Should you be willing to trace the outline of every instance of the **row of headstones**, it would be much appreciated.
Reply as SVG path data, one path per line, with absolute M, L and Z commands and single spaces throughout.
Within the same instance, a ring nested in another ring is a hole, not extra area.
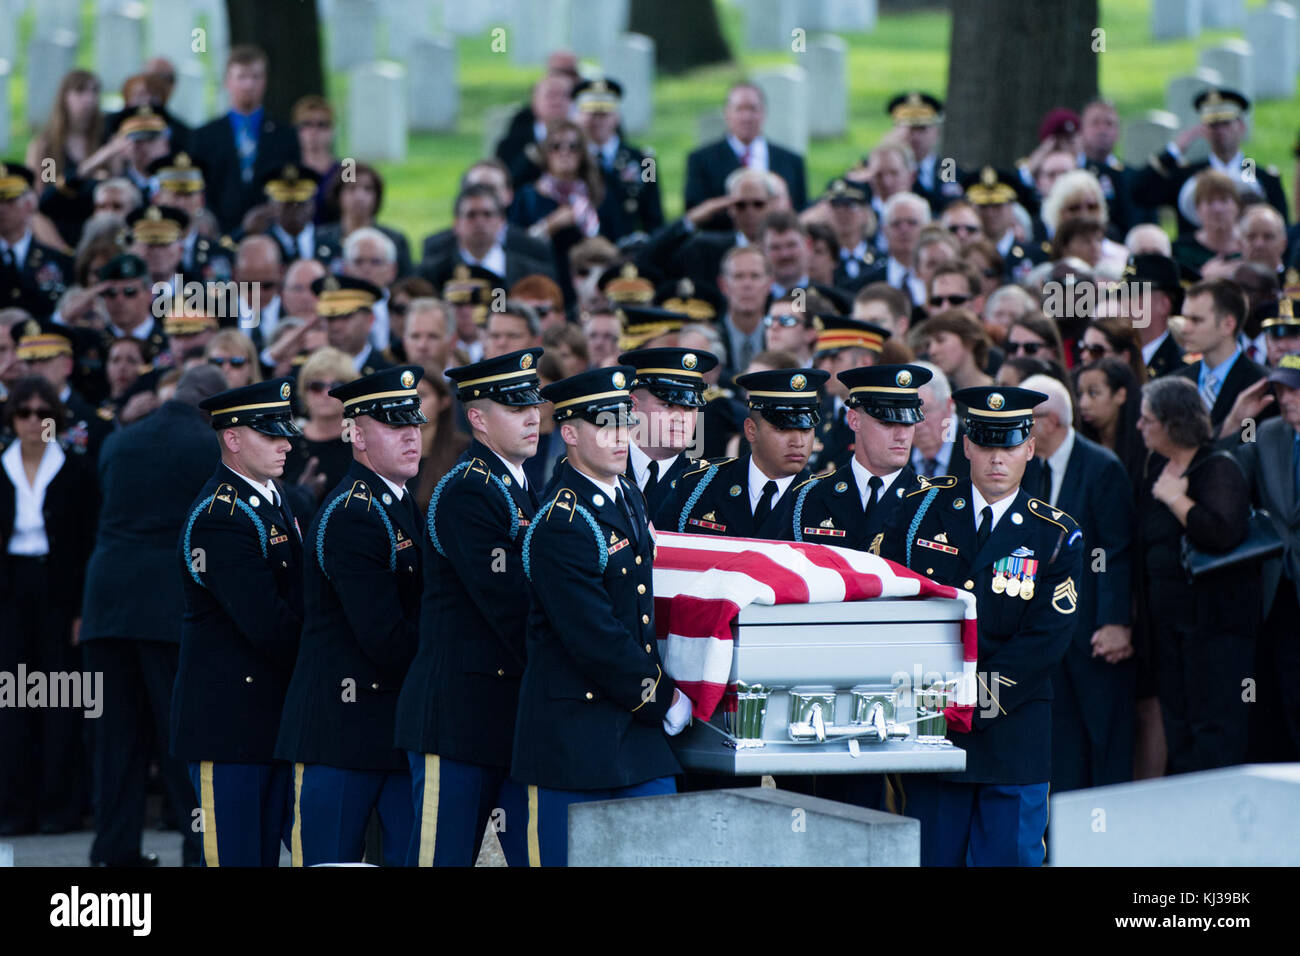
M 1296 93 L 1297 74 L 1300 70 L 1300 22 L 1294 5 L 1278 0 L 1246 11 L 1244 0 L 1153 0 L 1151 28 L 1153 38 L 1159 40 L 1199 36 L 1202 28 L 1243 28 L 1246 42 L 1230 40 L 1215 50 L 1222 52 L 1208 63 L 1203 51 L 1201 65 L 1220 71 L 1226 82 L 1250 97 L 1268 100 L 1289 98 Z

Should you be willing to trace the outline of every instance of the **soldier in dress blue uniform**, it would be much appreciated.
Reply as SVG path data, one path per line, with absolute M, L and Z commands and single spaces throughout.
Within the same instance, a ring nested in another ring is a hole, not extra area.
M 814 348 L 814 365 L 834 377 L 844 370 L 873 364 L 882 351 L 884 341 L 890 334 L 888 330 L 868 322 L 841 315 L 821 314 L 814 317 L 818 333 Z M 853 458 L 855 435 L 847 420 L 846 390 L 837 377 L 830 381 L 821 398 L 820 419 L 809 468 L 817 475 L 845 465 Z
M 629 365 L 588 371 L 545 387 L 541 393 L 550 402 L 569 455 L 558 469 L 554 492 L 543 503 L 525 537 L 523 553 L 531 600 L 527 631 L 527 663 L 521 686 L 511 774 L 528 789 L 527 849 L 530 865 L 566 864 L 568 808 L 572 803 L 676 792 L 673 776 L 682 770 L 667 740 L 689 724 L 692 703 L 663 671 L 655 637 L 652 565 L 655 548 L 641 496 L 625 476 L 632 399 L 626 389 L 636 370 Z
M 814 429 L 819 422 L 818 391 L 830 374 L 816 369 L 782 369 L 750 373 L 737 378 L 735 383 L 748 392 L 750 410 L 743 427 L 750 450 L 739 458 L 703 463 L 700 468 L 681 477 L 673 494 L 663 507 L 657 526 L 670 531 L 778 540 L 791 521 L 795 495 L 792 490 L 809 477 L 808 462 L 812 449 Z
M 638 349 L 622 353 L 617 361 L 636 370 L 629 386 L 638 420 L 629 449 L 626 477 L 635 483 L 645 497 L 648 515 L 654 520 L 665 501 L 670 497 L 679 478 L 694 468 L 699 456 L 691 457 L 688 453 L 697 446 L 694 439 L 700 409 L 706 404 L 704 375 L 717 366 L 719 360 L 712 353 L 672 347 Z
M 937 581 L 972 592 L 978 599 L 978 700 L 970 733 L 953 733 L 951 740 L 966 751 L 966 770 L 960 774 L 914 775 L 903 780 L 901 813 L 921 820 L 921 865 L 1042 865 L 1051 752 L 1051 675 L 1060 664 L 1073 633 L 1082 565 L 1082 533 L 1069 514 L 1027 494 L 1019 485 L 1034 450 L 1032 409 L 1047 399 L 1042 393 L 1018 388 L 981 387 L 958 390 L 953 397 L 964 411 L 964 446 L 970 465 L 970 479 L 920 477 L 885 526 L 882 555 Z
M 178 546 L 185 601 L 178 669 L 172 696 L 170 729 L 172 754 L 186 763 L 200 806 L 204 861 L 207 866 L 277 866 L 287 807 L 289 766 L 272 758 L 283 702 L 297 653 L 302 623 L 302 541 L 298 524 L 274 479 L 282 475 L 290 437 L 301 434 L 292 418 L 292 380 L 284 377 L 222 392 L 199 403 L 208 412 L 221 444 L 221 462 L 192 507 Z
M 525 631 L 528 608 L 522 554 L 524 538 L 538 503 L 536 490 L 528 484 L 522 464 L 536 452 L 539 435 L 538 347 L 449 370 L 474 437 L 459 463 L 435 486 L 424 528 L 425 578 L 419 647 L 398 700 L 396 744 L 408 752 L 417 817 L 407 857 L 408 865 L 475 865 L 487 822 L 491 819 L 510 865 L 526 865 L 527 802 L 524 788 L 509 777 L 519 686 L 525 663 Z
M 383 860 L 388 865 L 404 864 L 412 829 L 411 778 L 406 754 L 393 746 L 397 698 L 417 645 L 422 584 L 420 539 L 424 525 L 405 482 L 417 474 L 420 455 L 419 425 L 426 423 L 417 389 L 419 367 L 391 368 L 335 387 L 329 394 L 343 402 L 345 422 L 350 420 L 354 461 L 345 477 L 326 497 L 306 536 L 303 638 L 285 704 L 275 757 L 294 763 L 291 853 L 294 866 L 362 860 L 368 817 L 377 809 L 382 828 Z

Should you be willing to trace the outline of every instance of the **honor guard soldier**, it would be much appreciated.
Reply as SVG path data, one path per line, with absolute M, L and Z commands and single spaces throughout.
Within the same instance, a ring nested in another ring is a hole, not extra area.
M 221 462 L 190 510 L 181 538 L 179 551 L 185 603 L 178 666 L 171 707 L 171 752 L 186 762 L 199 804 L 204 863 L 208 866 L 277 866 L 288 803 L 289 766 L 272 758 L 283 704 L 298 648 L 302 624 L 302 541 L 298 524 L 274 479 L 281 476 L 291 437 L 301 434 L 292 417 L 292 387 L 288 377 L 221 392 L 200 402 L 220 438 Z
M 834 377 L 843 370 L 873 364 L 882 352 L 884 340 L 890 336 L 889 331 L 877 325 L 846 316 L 822 314 L 815 317 L 817 336 L 814 347 L 814 365 Z M 818 474 L 847 464 L 854 454 L 854 433 L 847 423 L 847 390 L 837 378 L 831 378 L 820 402 L 821 416 L 809 469 Z
M 802 484 L 796 496 L 791 524 L 783 536 L 790 540 L 829 544 L 880 554 L 883 528 L 889 515 L 903 507 L 904 494 L 914 486 L 916 474 L 910 463 L 914 426 L 924 419 L 918 390 L 932 378 L 932 372 L 918 365 L 878 365 L 840 371 L 837 377 L 847 390 L 847 425 L 855 437 L 851 461 L 831 474 Z
M 510 865 L 526 865 L 527 800 L 523 787 L 509 777 L 519 686 L 525 663 L 525 632 L 528 609 L 522 552 L 525 535 L 538 504 L 535 490 L 528 485 L 522 464 L 536 452 L 539 435 L 538 347 L 448 370 L 474 436 L 460 462 L 435 486 L 424 528 L 425 578 L 419 647 L 398 700 L 396 744 L 408 752 L 417 817 L 407 857 L 408 865 L 475 865 L 487 822 L 491 819 Z
M 814 429 L 819 421 L 818 390 L 830 376 L 825 371 L 810 369 L 783 369 L 750 373 L 736 378 L 736 384 L 748 391 L 750 412 L 744 423 L 744 433 L 751 450 L 739 458 L 710 463 L 683 476 L 663 512 L 665 530 L 680 532 L 778 540 L 790 525 L 795 495 L 792 490 L 809 477 L 807 465 L 812 448 Z
M 649 234 L 661 228 L 664 223 L 657 177 L 654 173 L 653 151 L 639 149 L 623 140 L 619 133 L 622 86 L 608 77 L 580 81 L 573 89 L 573 98 L 578 114 L 578 121 L 588 139 L 594 160 L 601 170 L 604 184 L 604 197 L 598 211 L 602 235 L 614 242 L 636 233 Z
M 1051 675 L 1060 664 L 1073 633 L 1082 565 L 1082 533 L 1069 514 L 1027 494 L 1019 485 L 1034 450 L 1033 409 L 1047 398 L 1042 393 L 1019 388 L 980 387 L 958 390 L 952 398 L 964 409 L 965 451 L 970 463 L 970 478 L 920 478 L 885 525 L 883 555 L 937 581 L 972 592 L 978 599 L 978 701 L 969 733 L 956 733 L 950 738 L 967 752 L 965 772 L 937 776 L 915 775 L 906 779 L 900 811 L 921 821 L 921 865 L 1042 865 L 1051 752 Z
M 654 520 L 674 489 L 678 479 L 688 471 L 694 470 L 696 459 L 687 455 L 694 445 L 699 410 L 706 404 L 704 374 L 716 367 L 719 361 L 713 354 L 680 348 L 663 347 L 639 349 L 622 353 L 618 363 L 635 368 L 629 387 L 638 420 L 631 437 L 626 477 L 635 483 L 645 497 L 648 515 Z
M 420 455 L 419 425 L 426 423 L 416 386 L 422 372 L 416 367 L 396 367 L 337 386 L 328 393 L 343 403 L 345 421 L 350 419 L 354 462 L 342 481 L 327 495 L 306 537 L 303 639 L 284 708 L 275 756 L 294 764 L 291 854 L 294 865 L 361 861 L 370 812 L 377 809 L 383 832 L 383 860 L 386 865 L 404 864 L 412 828 L 411 779 L 406 755 L 393 746 L 397 697 L 417 645 L 421 590 L 421 519 L 405 482 L 417 474 Z
M 682 771 L 667 739 L 690 723 L 691 702 L 663 671 L 656 641 L 652 568 L 655 547 L 640 494 L 625 476 L 632 399 L 626 388 L 636 371 L 628 365 L 594 369 L 542 388 L 569 453 L 557 471 L 554 494 L 544 501 L 524 538 L 523 561 L 532 599 L 527 632 L 527 663 L 521 685 L 511 774 L 528 788 L 527 848 L 530 865 L 566 864 L 568 807 L 573 803 L 676 792 L 673 776 Z

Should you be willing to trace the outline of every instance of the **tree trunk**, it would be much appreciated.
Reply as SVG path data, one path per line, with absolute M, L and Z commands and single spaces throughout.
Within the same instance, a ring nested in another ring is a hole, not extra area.
M 1087 101 L 1097 95 L 1097 52 L 1104 51 L 1105 35 L 1098 30 L 1098 0 L 1056 0 L 1049 6 L 1015 0 L 953 0 L 948 83 L 943 153 L 964 167 L 988 164 L 1008 166 L 1037 146 L 1037 128 L 1044 114 L 1053 107 L 1065 106 L 1080 112 Z
M 656 43 L 656 68 L 662 74 L 676 74 L 698 66 L 731 61 L 731 53 L 722 32 L 712 0 L 632 0 L 629 18 L 629 31 L 651 37 Z M 617 78 L 617 68 L 611 74 Z
M 300 97 L 310 94 L 323 94 L 325 90 L 322 63 L 319 20 L 315 0 L 226 0 L 231 45 L 254 44 L 268 54 L 268 80 L 265 108 L 268 115 L 286 123 L 289 119 L 292 106 Z

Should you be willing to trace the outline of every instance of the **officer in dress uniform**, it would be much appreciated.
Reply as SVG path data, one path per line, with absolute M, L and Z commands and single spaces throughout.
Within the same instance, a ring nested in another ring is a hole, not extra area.
M 147 205 L 132 211 L 127 217 L 133 250 L 145 260 L 149 270 L 150 292 L 155 299 L 162 298 L 174 302 L 178 296 L 183 302 L 185 292 L 181 272 L 184 250 L 183 239 L 190 226 L 190 217 L 181 209 L 156 205 Z
M 426 423 L 416 386 L 422 371 L 415 367 L 395 367 L 335 387 L 329 394 L 343 403 L 345 419 L 353 420 L 353 464 L 343 479 L 326 497 L 306 536 L 303 638 L 286 699 L 275 756 L 294 764 L 291 854 L 294 866 L 362 860 L 368 819 L 376 809 L 382 826 L 383 859 L 386 866 L 405 863 L 412 827 L 411 779 L 406 754 L 393 746 L 397 697 L 417 645 L 421 591 L 421 518 L 405 482 L 417 474 L 420 454 L 419 425 Z
M 206 166 L 186 151 L 171 153 L 152 162 L 147 169 L 156 187 L 155 202 L 184 210 L 190 217 L 190 228 L 184 233 L 181 271 L 187 280 L 204 282 L 231 280 L 233 273 L 233 260 L 236 246 L 227 236 L 217 241 L 200 234 L 196 224 L 197 214 L 205 208 Z
M 632 436 L 625 476 L 636 484 L 645 497 L 648 515 L 653 520 L 675 488 L 677 480 L 694 468 L 698 457 L 691 457 L 699 411 L 705 404 L 705 384 L 703 376 L 717 366 L 718 360 L 713 354 L 672 347 L 638 349 L 622 353 L 618 359 L 620 364 L 634 367 L 635 373 L 629 385 L 638 420 Z
M 901 813 L 921 820 L 921 865 L 1042 865 L 1051 752 L 1051 674 L 1060 664 L 1073 633 L 1082 565 L 1082 533 L 1070 515 L 1028 494 L 1019 486 L 1026 466 L 1034 454 L 1033 409 L 1047 399 L 1042 393 L 1018 388 L 981 387 L 958 390 L 953 397 L 964 413 L 964 444 L 971 477 L 920 478 L 885 525 L 882 555 L 937 581 L 973 592 L 978 600 L 978 700 L 969 733 L 952 732 L 950 739 L 966 751 L 966 771 L 956 774 L 910 776 L 903 782 Z
M 783 369 L 750 373 L 737 378 L 736 383 L 748 392 L 750 412 L 744 423 L 744 433 L 751 449 L 739 458 L 701 463 L 701 467 L 681 477 L 670 500 L 664 505 L 657 526 L 679 532 L 779 540 L 790 523 L 795 495 L 792 490 L 811 475 L 807 466 L 812 446 L 814 429 L 819 422 L 818 391 L 830 376 L 826 371 L 811 369 Z
M 604 181 L 605 194 L 598 211 L 602 235 L 615 242 L 635 233 L 650 234 L 664 225 L 653 150 L 641 150 L 623 140 L 619 132 L 622 88 L 617 81 L 607 78 L 583 80 L 574 87 L 573 95 L 580 122 Z
M 873 364 L 882 351 L 884 341 L 890 334 L 886 329 L 871 323 L 841 315 L 819 314 L 814 318 L 818 332 L 814 348 L 814 364 L 836 377 L 841 370 Z M 854 454 L 855 435 L 847 420 L 846 389 L 838 378 L 830 382 L 821 399 L 819 424 L 809 467 L 817 475 L 847 464 Z
M 849 391 L 847 420 L 854 437 L 852 460 L 832 473 L 805 483 L 798 489 L 791 524 L 783 536 L 788 540 L 814 542 L 847 547 L 879 555 L 886 519 L 903 506 L 903 496 L 915 483 L 916 474 L 910 462 L 914 426 L 924 419 L 918 390 L 933 377 L 929 370 L 917 365 L 882 365 L 855 368 L 838 373 L 838 378 Z
M 509 777 L 519 686 L 525 663 L 525 631 L 528 608 L 522 554 L 524 538 L 538 503 L 536 490 L 528 485 L 522 464 L 537 451 L 541 399 L 536 364 L 543 350 L 534 347 L 450 370 L 474 437 L 459 463 L 435 486 L 424 528 L 425 579 L 419 647 L 398 700 L 396 744 L 408 752 L 417 817 L 407 857 L 407 865 L 475 865 L 486 825 L 491 818 L 510 865 L 527 865 L 525 789 Z
M 525 536 L 523 553 L 531 600 L 527 631 L 527 663 L 521 685 L 511 774 L 528 789 L 527 849 L 530 865 L 564 865 L 567 861 L 567 809 L 573 803 L 676 792 L 673 775 L 682 771 L 667 739 L 689 724 L 692 703 L 663 671 L 656 641 L 652 568 L 655 547 L 641 495 L 625 476 L 632 399 L 626 389 L 636 370 L 629 365 L 590 370 L 542 388 L 569 453 L 558 469 L 554 495 L 548 495 Z
M 929 93 L 914 90 L 897 94 L 887 102 L 886 111 L 897 128 L 903 129 L 917 163 L 916 179 L 911 190 L 926 199 L 936 218 L 947 203 L 962 195 L 961 178 L 963 172 L 955 167 L 950 171 L 943 168 L 937 148 L 944 112 L 944 103 Z
M 272 211 L 272 221 L 263 231 L 280 245 L 284 262 L 288 264 L 297 259 L 314 259 L 328 268 L 332 262 L 342 257 L 342 249 L 338 243 L 328 237 L 318 236 L 313 220 L 316 212 L 316 197 L 321 177 L 310 169 L 291 162 L 267 173 L 261 186 Z
M 33 194 L 35 175 L 24 165 L 0 163 L 0 307 L 19 306 L 38 318 L 47 318 L 52 314 L 73 274 L 72 258 L 35 239 L 31 224 L 37 207 Z
M 963 181 L 966 199 L 976 208 L 988 237 L 1004 260 L 1007 280 L 1019 282 L 1034 266 L 1049 259 L 1050 243 L 1047 249 L 1030 235 L 1022 243 L 1015 235 L 1013 205 L 1018 202 L 1032 214 L 1036 213 L 1036 205 L 1032 198 L 1030 189 L 1017 175 L 985 165 L 979 171 L 968 174 Z
M 185 605 L 171 712 L 171 753 L 186 763 L 200 805 L 204 863 L 208 866 L 277 866 L 287 806 L 289 766 L 272 758 L 282 707 L 297 653 L 302 623 L 302 541 L 298 525 L 275 479 L 282 474 L 290 437 L 301 434 L 292 418 L 292 380 L 284 377 L 222 392 L 201 401 L 221 441 L 221 462 L 193 505 L 178 544 Z

